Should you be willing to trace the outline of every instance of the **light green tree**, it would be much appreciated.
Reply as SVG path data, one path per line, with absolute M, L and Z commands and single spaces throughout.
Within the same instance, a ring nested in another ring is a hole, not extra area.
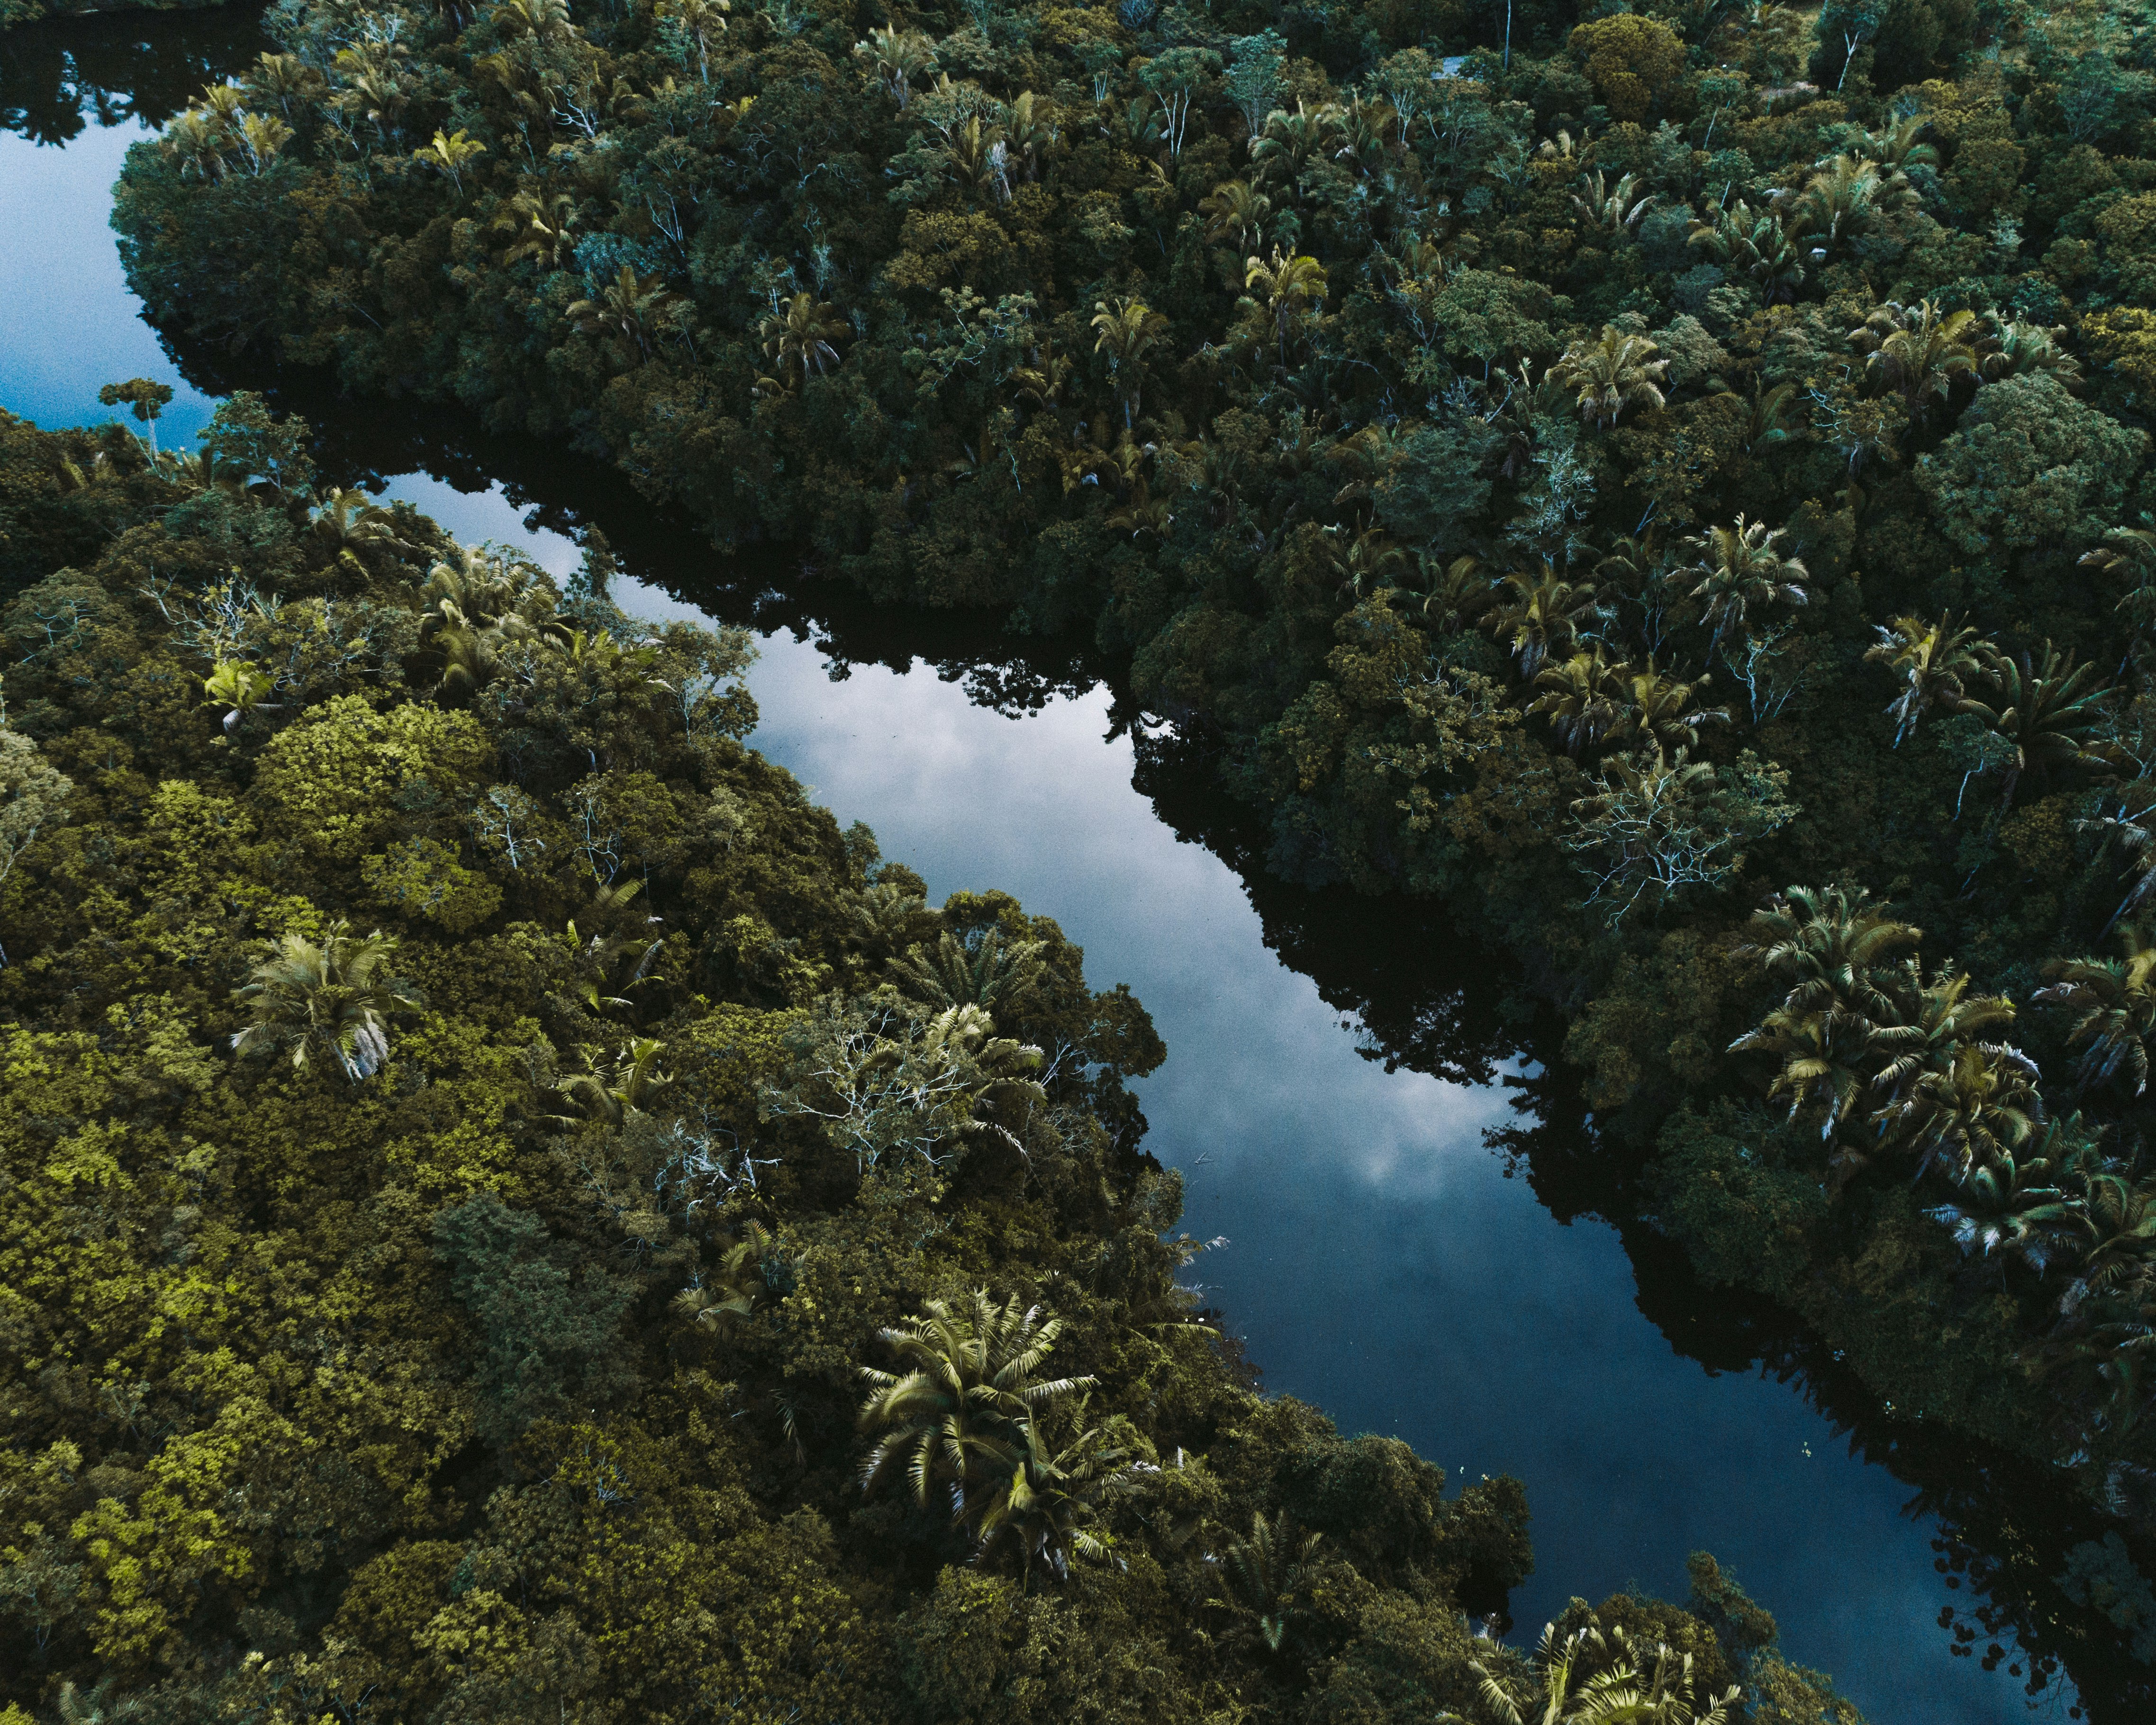
M 967 1517 L 968 1489 L 1009 1473 L 1019 1465 L 1023 1425 L 1062 1399 L 1093 1385 L 1091 1376 L 1045 1378 L 1039 1375 L 1065 1328 L 1061 1320 L 1037 1306 L 1022 1307 L 1015 1294 L 998 1303 L 982 1288 L 960 1301 L 931 1298 L 906 1325 L 880 1330 L 878 1337 L 896 1355 L 901 1371 L 861 1367 L 870 1389 L 858 1414 L 861 1429 L 876 1437 L 860 1472 L 865 1491 L 901 1473 L 916 1500 L 925 1506 L 939 1481 L 948 1488 L 955 1520 Z

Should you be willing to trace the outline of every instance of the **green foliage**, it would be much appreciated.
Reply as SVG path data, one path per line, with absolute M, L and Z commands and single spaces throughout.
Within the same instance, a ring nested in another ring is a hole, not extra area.
M 72 782 L 42 759 L 33 740 L 11 729 L 0 728 L 0 884 L 3 884 L 22 854 L 44 834 L 66 819 L 66 803 L 74 788 Z
M 357 694 L 336 696 L 312 716 L 281 729 L 264 750 L 256 767 L 253 790 L 269 832 L 283 839 L 310 868 L 350 868 L 407 821 L 452 830 L 459 803 L 484 784 L 495 753 L 493 741 L 473 716 L 407 703 L 381 711 Z
M 0 27 L 37 22 L 49 18 L 64 18 L 121 9 L 164 10 L 195 10 L 222 3 L 223 0 L 126 0 L 124 8 L 106 3 L 91 6 L 80 0 L 0 0 Z
M 413 839 L 362 860 L 359 875 L 375 900 L 399 916 L 433 922 L 451 934 L 461 933 L 490 919 L 502 903 L 502 891 L 482 874 L 464 865 L 449 847 L 433 839 Z
M 576 1409 L 568 1393 L 573 1388 L 586 1407 L 630 1387 L 634 1375 L 614 1333 L 637 1284 L 588 1263 L 573 1281 L 567 1252 L 555 1246 L 539 1217 L 506 1207 L 490 1192 L 437 1214 L 431 1227 L 434 1251 L 449 1267 L 449 1291 L 465 1309 L 475 1335 L 472 1384 L 478 1434 L 496 1445 L 507 1445 L 536 1419 L 567 1417 Z
M 387 974 L 397 943 L 377 932 L 357 939 L 341 919 L 329 924 L 319 945 L 300 933 L 286 933 L 277 951 L 252 970 L 249 982 L 234 997 L 249 1004 L 252 1021 L 232 1039 L 235 1053 L 292 1049 L 294 1068 L 305 1070 L 313 1054 L 323 1051 L 336 1060 L 347 1078 L 355 1081 L 372 1076 L 389 1058 L 388 1019 L 398 1009 L 421 1005 L 423 998 L 408 984 Z
M 2005 380 L 1985 391 L 1962 425 L 1935 453 L 1920 459 L 1917 480 L 1936 510 L 1941 531 L 1954 546 L 1974 557 L 2056 544 L 2086 544 L 2113 522 L 2148 449 L 2147 434 L 2122 426 L 2072 398 L 2061 384 L 2045 374 L 2033 373 Z

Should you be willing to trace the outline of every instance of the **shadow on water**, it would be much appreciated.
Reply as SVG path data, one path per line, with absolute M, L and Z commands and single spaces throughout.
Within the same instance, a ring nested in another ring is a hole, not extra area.
M 1948 1597 L 1938 1625 L 1953 1654 L 2021 1680 L 2037 1710 L 2122 1722 L 2153 1717 L 2152 1668 L 2133 1659 L 2128 1634 L 2060 1589 L 2071 1553 L 2115 1526 L 2042 1466 L 1892 1414 L 1785 1310 L 1697 1283 L 1682 1252 L 1644 1219 L 1635 1163 L 1598 1138 L 1554 1054 L 1561 1028 L 1520 1004 L 1518 982 L 1430 906 L 1304 890 L 1265 875 L 1264 826 L 1221 793 L 1204 742 L 1154 726 L 1118 698 L 1108 708 L 1111 737 L 1128 733 L 1137 790 L 1174 834 L 1215 855 L 1240 878 L 1271 950 L 1358 1034 L 1360 1053 L 1386 1070 L 1511 1090 L 1517 1119 L 1489 1136 L 1553 1219 L 1610 1224 L 1629 1261 L 1638 1310 L 1679 1355 L 1712 1374 L 1765 1376 L 1794 1387 L 1857 1455 L 1910 1489 L 1906 1515 L 1936 1522 L 1935 1565 Z M 326 480 L 348 485 L 422 470 L 465 492 L 496 486 L 539 527 L 578 540 L 600 531 L 629 575 L 722 620 L 814 643 L 838 676 L 876 666 L 902 675 L 920 662 L 978 705 L 1014 716 L 1116 686 L 1116 668 L 1078 641 L 1012 636 L 989 617 L 872 606 L 776 547 L 715 551 L 704 534 L 654 508 L 604 463 L 481 432 L 446 412 L 344 403 L 322 381 L 183 347 L 174 352 L 187 378 L 207 396 L 253 387 L 314 423 Z M 0 33 L 0 129 L 60 144 L 90 127 L 162 121 L 209 80 L 245 64 L 263 45 L 254 17 L 243 11 L 72 21 Z M 1375 1405 L 1320 1395 L 1352 1430 Z M 2061 1676 L 2080 1693 L 2070 1708 Z

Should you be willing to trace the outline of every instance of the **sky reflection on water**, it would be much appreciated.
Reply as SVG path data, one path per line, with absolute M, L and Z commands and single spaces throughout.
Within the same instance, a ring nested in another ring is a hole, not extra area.
M 147 128 L 131 123 L 105 128 L 91 126 L 64 147 L 37 144 L 18 134 L 0 132 L 0 407 L 49 427 L 95 423 L 112 416 L 95 398 L 102 384 L 142 377 L 170 384 L 177 393 L 157 427 L 164 446 L 190 449 L 216 404 L 187 384 L 126 290 L 115 236 L 101 218 L 85 220 L 84 211 L 106 208 L 128 145 L 150 134 Z

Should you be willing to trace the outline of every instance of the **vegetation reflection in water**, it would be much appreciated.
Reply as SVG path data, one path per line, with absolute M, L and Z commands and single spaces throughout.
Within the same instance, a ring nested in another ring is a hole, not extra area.
M 1332 991 L 1342 994 L 1344 1004 L 1353 1004 L 1381 1019 L 1389 1017 L 1403 1024 L 1430 1016 L 1430 1001 L 1414 999 L 1411 990 L 1393 1002 L 1389 1014 L 1383 1004 L 1370 998 L 1358 999 L 1358 984 L 1334 985 Z M 1411 1057 L 1429 1063 L 1434 1070 L 1443 1068 L 1446 1058 L 1439 1052 L 1440 1040 L 1431 1036 L 1424 1028 L 1388 1037 L 1380 1033 L 1378 1041 L 1395 1051 L 1412 1048 L 1417 1052 Z M 1022 691 L 1027 687 L 1029 671 L 1039 669 L 1020 666 L 1016 670 L 991 655 L 978 670 L 982 680 L 1005 691 Z M 1336 951 L 1340 930 L 1327 930 L 1328 938 L 1306 935 L 1299 942 L 1292 933 L 1283 937 L 1299 947 L 1321 975 L 1326 972 L 1328 962 L 1322 954 Z M 1212 824 L 1213 840 L 1231 854 L 1247 843 L 1231 837 L 1232 823 Z M 1804 1351 L 1800 1347 L 1784 1343 L 1777 1348 L 1754 1343 L 1753 1349 L 1793 1362 L 1802 1358 Z M 1081 680 L 1084 673 L 1056 667 L 1051 661 L 1046 670 L 1050 681 Z M 868 623 L 862 628 L 863 639 L 870 639 L 884 626 L 880 623 Z M 1811 1362 L 1812 1368 L 1830 1379 L 1833 1376 L 1822 1362 Z M 1155 784 L 1168 783 L 1175 775 L 1156 771 Z M 1551 1158 L 1547 1155 L 1534 1165 L 1539 1173 L 1546 1168 Z M 1365 945 L 1372 944 L 1366 932 L 1349 931 L 1360 936 Z M 1762 1335 L 1772 1333 L 1771 1323 L 1757 1332 Z M 1643 1288 L 1654 1278 L 1642 1276 Z M 1175 800 L 1171 797 L 1164 806 L 1173 807 Z M 1538 1184 L 1548 1185 L 1547 1179 L 1538 1179 Z

